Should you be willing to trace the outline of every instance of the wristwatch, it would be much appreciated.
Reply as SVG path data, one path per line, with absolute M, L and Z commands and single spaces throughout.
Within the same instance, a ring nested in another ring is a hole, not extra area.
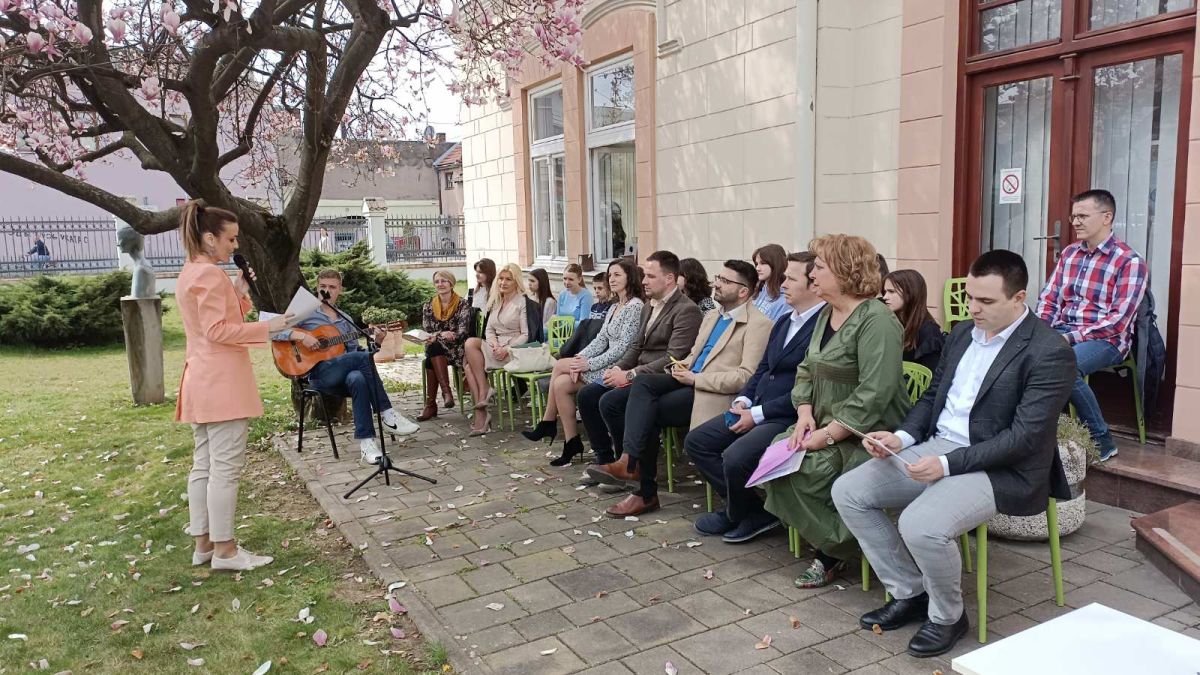
M 629 370 L 631 371 L 627 371 L 627 375 L 626 378 L 627 382 L 632 382 L 635 377 L 637 376 L 637 372 L 633 370 Z
M 826 446 L 829 447 L 836 445 L 836 441 L 828 430 L 827 428 L 824 430 L 826 434 Z

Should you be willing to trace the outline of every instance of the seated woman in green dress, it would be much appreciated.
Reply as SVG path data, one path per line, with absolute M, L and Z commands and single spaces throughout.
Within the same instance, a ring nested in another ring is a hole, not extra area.
M 827 304 L 819 314 L 805 359 L 798 368 L 792 398 L 799 416 L 795 425 L 775 439 L 789 438 L 790 448 L 807 450 L 799 471 L 766 484 L 766 509 L 797 530 L 803 540 L 818 551 L 810 567 L 794 582 L 798 588 L 816 588 L 829 584 L 845 568 L 846 560 L 857 554 L 857 544 L 835 509 L 830 490 L 837 477 L 870 459 L 860 440 L 834 421 L 838 420 L 859 431 L 896 428 L 907 412 L 909 404 L 902 377 L 902 351 L 903 329 L 891 311 L 875 299 L 879 294 L 881 279 L 875 248 L 861 237 L 836 234 L 819 237 L 809 244 L 816 258 L 811 275 L 813 291 Z

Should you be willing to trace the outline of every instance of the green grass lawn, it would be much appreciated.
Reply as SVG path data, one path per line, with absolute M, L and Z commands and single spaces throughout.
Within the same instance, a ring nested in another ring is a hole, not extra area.
M 407 617 L 389 612 L 382 588 L 355 553 L 337 534 L 302 484 L 263 439 L 294 424 L 284 380 L 276 373 L 265 350 L 252 351 L 267 414 L 251 427 L 252 450 L 241 485 L 237 536 L 252 551 L 274 555 L 273 565 L 237 576 L 190 565 L 191 538 L 182 531 L 188 520 L 185 492 L 192 451 L 190 427 L 173 422 L 176 390 L 184 358 L 184 342 L 178 313 L 168 298 L 165 319 L 167 403 L 140 408 L 131 405 L 125 356 L 121 347 L 51 352 L 0 348 L 0 571 L 0 672 L 27 672 L 45 658 L 49 672 L 100 673 L 251 673 L 270 659 L 271 673 L 414 672 L 448 669 L 442 647 L 424 643 Z M 311 638 L 319 628 L 330 636 L 325 647 L 318 647 Z M 294 620 L 306 607 L 316 619 L 308 625 Z M 404 639 L 393 638 L 391 627 L 405 631 Z M 204 644 L 188 652 L 180 643 Z

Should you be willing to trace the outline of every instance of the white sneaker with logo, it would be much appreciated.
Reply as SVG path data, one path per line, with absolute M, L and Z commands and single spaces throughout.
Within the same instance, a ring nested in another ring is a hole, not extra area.
M 381 414 L 382 425 L 390 432 L 399 435 L 410 435 L 416 433 L 420 429 L 419 425 L 398 414 L 394 409 L 390 408 Z
M 366 438 L 360 440 L 360 453 L 362 464 L 373 465 L 378 464 L 382 457 L 382 453 L 377 444 L 374 438 Z

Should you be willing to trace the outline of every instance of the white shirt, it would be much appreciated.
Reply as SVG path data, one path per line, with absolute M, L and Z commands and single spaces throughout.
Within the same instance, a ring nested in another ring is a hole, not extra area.
M 1005 344 L 1029 313 L 1027 306 L 1020 318 L 989 340 L 986 336 L 986 332 L 977 327 L 972 329 L 971 336 L 972 340 L 956 368 L 943 409 L 937 420 L 937 431 L 935 435 L 960 447 L 969 446 L 969 417 L 984 378 Z M 899 431 L 895 433 L 902 441 L 902 450 L 915 444 L 915 439 L 905 431 Z M 943 454 L 940 458 L 944 477 L 949 475 L 948 461 Z
M 792 311 L 784 343 L 785 347 L 792 341 L 807 321 L 824 307 L 826 303 L 822 301 L 802 312 Z M 757 424 L 761 424 L 765 420 L 761 405 L 750 408 L 753 421 Z M 752 400 L 745 396 L 739 396 L 732 401 L 735 406 L 740 400 L 747 406 L 751 406 Z
M 651 299 L 649 303 L 651 307 L 651 313 L 647 321 L 644 332 L 648 333 L 657 320 L 662 308 L 673 296 L 677 291 L 677 287 L 672 287 L 670 291 L 660 300 Z

